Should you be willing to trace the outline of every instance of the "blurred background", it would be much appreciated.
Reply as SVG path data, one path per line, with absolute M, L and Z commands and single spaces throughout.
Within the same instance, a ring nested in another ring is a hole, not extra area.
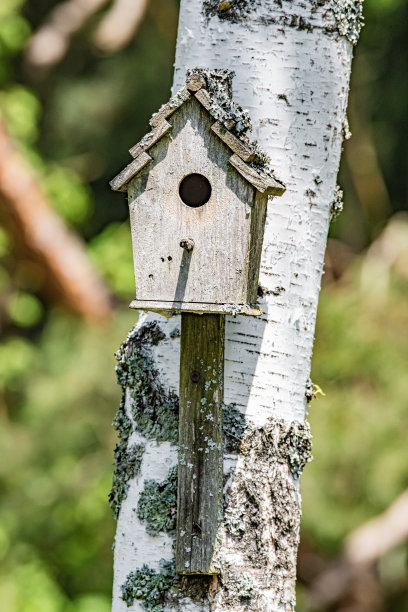
M 111 485 L 112 456 L 116 437 L 110 425 L 121 396 L 115 382 L 113 354 L 136 319 L 127 307 L 134 294 L 130 238 L 125 199 L 109 191 L 106 182 L 122 168 L 127 150 L 146 132 L 150 115 L 170 96 L 178 14 L 178 0 L 1 0 L 0 7 L 0 446 L 0 610 L 6 612 L 108 612 L 110 608 L 114 522 L 106 499 Z M 345 143 L 339 182 L 344 191 L 344 211 L 331 227 L 319 310 L 312 373 L 317 398 L 309 404 L 315 459 L 303 474 L 303 521 L 299 563 L 298 609 L 350 612 L 407 611 L 408 457 L 408 306 L 407 118 L 408 4 L 402 0 L 365 0 L 366 25 L 355 53 L 349 111 L 352 139 Z

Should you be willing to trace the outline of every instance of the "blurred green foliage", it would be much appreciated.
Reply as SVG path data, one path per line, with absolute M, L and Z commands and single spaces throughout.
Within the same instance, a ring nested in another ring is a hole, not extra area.
M 114 353 L 118 343 L 135 321 L 135 313 L 125 311 L 108 326 L 96 329 L 57 311 L 50 315 L 40 341 L 34 343 L 15 337 L 4 343 L 0 350 L 1 391 L 2 403 L 0 442 L 4 458 L 0 466 L 2 501 L 0 508 L 0 598 L 3 609 L 9 612 L 45 612 L 97 612 L 109 609 L 112 566 L 112 545 L 114 534 L 114 522 L 106 499 L 111 486 L 112 452 L 116 436 L 109 424 L 121 396 L 114 380 Z
M 107 501 L 112 475 L 112 454 L 116 438 L 110 424 L 120 398 L 115 382 L 113 354 L 136 318 L 126 307 L 134 293 L 132 256 L 125 199 L 108 191 L 107 182 L 123 165 L 127 151 L 146 131 L 149 116 L 168 98 L 174 57 L 178 0 L 154 0 L 132 42 L 114 54 L 103 54 L 93 46 L 88 25 L 75 34 L 62 62 L 45 76 L 29 70 L 23 56 L 26 42 L 58 3 L 54 0 L 2 0 L 0 4 L 0 113 L 19 148 L 33 168 L 42 187 L 59 214 L 84 238 L 90 257 L 101 271 L 117 301 L 115 319 L 99 328 L 91 327 L 44 301 L 41 267 L 17 255 L 12 238 L 0 227 L 0 322 L 3 340 L 0 346 L 0 442 L 4 458 L 0 466 L 0 607 L 7 612 L 104 612 L 110 610 L 114 524 Z M 408 417 L 404 401 L 408 394 L 406 373 L 407 281 L 393 273 L 387 302 L 365 298 L 360 285 L 360 261 L 356 261 L 347 282 L 322 290 L 312 376 L 327 394 L 310 405 L 315 461 L 306 468 L 302 480 L 304 502 L 303 537 L 324 557 L 338 554 L 345 533 L 385 508 L 408 484 L 405 433 Z M 407 83 L 406 79 L 408 6 L 403 0 L 365 0 L 366 24 L 355 57 L 349 113 L 353 139 L 346 144 L 340 180 L 345 191 L 345 212 L 332 227 L 331 234 L 358 251 L 370 244 L 394 212 L 407 208 L 406 141 L 401 126 L 406 125 Z M 385 589 L 392 593 L 388 610 L 408 609 L 405 572 L 391 570 L 406 565 L 406 552 L 400 550 L 384 559 L 379 570 Z
M 407 335 L 402 331 L 408 329 L 408 310 L 406 306 L 408 282 L 393 273 L 385 302 L 383 295 L 378 301 L 369 298 L 361 285 L 360 262 L 356 261 L 352 273 L 352 279 L 344 286 L 332 286 L 323 291 L 320 302 L 312 374 L 327 393 L 325 397 L 311 403 L 309 417 L 314 439 L 314 461 L 305 471 L 302 482 L 304 505 L 303 527 L 317 544 L 334 553 L 339 551 L 342 537 L 370 516 L 381 513 L 408 485 L 408 472 L 406 430 L 408 426 L 406 365 L 408 361 L 408 348 Z

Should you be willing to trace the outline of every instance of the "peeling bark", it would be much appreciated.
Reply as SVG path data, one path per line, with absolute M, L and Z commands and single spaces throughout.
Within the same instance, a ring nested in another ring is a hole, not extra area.
M 275 175 L 286 184 L 287 193 L 269 203 L 261 266 L 259 303 L 264 314 L 259 317 L 226 316 L 224 403 L 224 520 L 218 535 L 217 559 L 222 569 L 219 577 L 169 577 L 174 556 L 174 541 L 167 532 L 150 537 L 135 511 L 145 478 L 163 482 L 176 462 L 176 448 L 169 442 L 154 442 L 133 432 L 128 440 L 146 444 L 139 476 L 129 481 L 130 487 L 120 510 L 116 540 L 113 612 L 150 609 L 194 611 L 247 610 L 290 612 L 294 611 L 295 571 L 301 509 L 299 476 L 310 455 L 310 433 L 304 421 L 307 403 L 312 389 L 309 377 L 317 304 L 330 216 L 337 211 L 336 181 L 344 130 L 352 51 L 361 23 L 361 2 L 350 0 L 318 0 L 310 2 L 279 0 L 217 2 L 194 0 L 182 0 L 181 6 L 173 93 L 183 85 L 187 69 L 203 68 L 234 70 L 234 100 L 250 113 L 254 137 L 268 153 Z M 179 382 L 179 316 L 168 319 L 149 313 L 138 322 L 140 332 L 147 325 L 157 324 L 164 337 L 148 348 L 156 383 L 166 396 L 177 393 Z M 156 584 L 161 582 L 155 575 L 165 575 L 155 608 L 141 595 L 124 603 L 122 589 L 132 571 L 140 573 L 146 563 L 145 575 Z M 132 415 L 132 390 L 126 389 L 126 414 Z

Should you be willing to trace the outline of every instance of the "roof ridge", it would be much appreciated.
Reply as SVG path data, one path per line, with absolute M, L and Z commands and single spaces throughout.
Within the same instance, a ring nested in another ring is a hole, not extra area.
M 120 191 L 125 191 L 128 182 L 152 159 L 146 152 L 173 128 L 166 120 L 189 99 L 194 98 L 199 102 L 215 121 L 211 126 L 213 133 L 230 148 L 233 154 L 229 159 L 230 164 L 249 182 L 260 191 L 272 195 L 281 195 L 285 190 L 285 186 L 274 178 L 272 169 L 268 168 L 269 156 L 258 144 L 256 140 L 251 142 L 245 135 L 251 126 L 248 113 L 232 100 L 231 93 L 231 73 L 225 70 L 213 71 L 208 71 L 204 69 L 187 70 L 186 84 L 166 103 L 152 116 L 149 123 L 153 129 L 149 132 L 136 144 L 128 151 L 135 159 L 122 170 L 110 183 L 113 190 Z M 209 89 L 215 90 L 215 86 L 211 86 L 211 78 L 219 79 L 226 90 L 219 99 L 217 94 L 211 93 Z M 238 122 L 242 122 L 242 127 L 237 129 Z M 229 106 L 225 100 L 229 100 Z

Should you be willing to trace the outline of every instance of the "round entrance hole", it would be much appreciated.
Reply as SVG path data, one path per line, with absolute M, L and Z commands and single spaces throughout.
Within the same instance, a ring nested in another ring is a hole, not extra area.
M 200 207 L 207 203 L 211 196 L 212 189 L 210 183 L 206 177 L 197 173 L 193 173 L 186 176 L 181 182 L 179 188 L 179 194 L 181 199 L 187 206 L 195 208 Z

